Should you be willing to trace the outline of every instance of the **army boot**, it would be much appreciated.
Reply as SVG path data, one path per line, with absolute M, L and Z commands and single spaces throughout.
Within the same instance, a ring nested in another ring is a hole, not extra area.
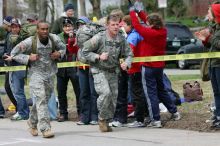
M 99 120 L 99 128 L 101 132 L 108 132 L 108 126 L 106 120 Z
M 112 132 L 114 130 L 109 126 L 107 126 L 107 132 Z
M 53 132 L 52 133 L 51 129 L 47 129 L 49 130 L 42 131 L 43 138 L 51 138 L 55 136 Z
M 29 127 L 29 131 L 32 136 L 38 136 L 38 131 L 37 127 L 33 127 L 30 121 L 28 119 L 27 123 Z

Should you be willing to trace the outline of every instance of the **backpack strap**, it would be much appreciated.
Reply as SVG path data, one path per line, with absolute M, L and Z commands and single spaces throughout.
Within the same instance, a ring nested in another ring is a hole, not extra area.
M 31 50 L 32 48 L 31 53 L 36 54 L 37 54 L 37 35 L 35 34 L 32 38 L 32 45 Z

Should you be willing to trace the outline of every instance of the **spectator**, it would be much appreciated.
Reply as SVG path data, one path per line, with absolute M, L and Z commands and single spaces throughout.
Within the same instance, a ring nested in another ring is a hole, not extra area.
M 78 71 L 79 75 L 80 94 L 80 119 L 77 123 L 77 125 L 88 125 L 86 124 L 97 125 L 98 123 L 98 117 L 97 102 L 97 98 L 98 96 L 95 90 L 94 85 L 94 80 L 90 71 L 90 70 L 89 66 L 80 66 Z M 83 16 L 77 20 L 77 25 L 79 32 L 80 33 L 81 29 L 86 29 L 86 24 L 90 23 L 90 21 L 87 17 Z M 83 47 L 83 43 L 85 43 L 80 41 L 80 40 L 84 40 L 83 37 L 87 37 L 81 33 L 81 34 L 77 34 L 78 38 L 77 39 L 77 45 L 82 49 Z
M 177 111 L 177 107 L 176 106 L 171 99 L 167 91 L 163 82 L 163 70 L 165 65 L 165 61 L 158 61 L 156 62 L 146 62 L 142 63 L 142 82 L 144 91 L 149 107 L 149 111 L 151 122 L 148 126 L 158 128 L 162 127 L 160 119 L 160 115 L 159 104 L 160 100 L 167 108 L 171 115 L 171 119 L 176 120 L 180 120 L 180 115 Z M 163 24 L 162 18 L 158 14 L 154 13 L 147 17 L 143 10 L 144 9 L 136 10 L 139 11 L 138 15 L 142 21 L 148 25 L 148 27 L 143 26 L 139 21 L 135 11 L 135 7 L 133 6 L 129 8 L 133 27 L 143 38 L 144 44 L 144 49 L 141 50 L 143 56 L 159 56 L 165 54 L 166 44 L 167 31 Z M 136 3 L 140 3 L 137 0 Z
M 24 89 L 26 76 L 26 71 L 13 71 L 15 72 L 10 72 L 9 76 L 10 80 L 9 81 L 12 92 L 16 100 L 17 104 L 17 112 L 16 114 L 12 116 L 11 120 L 24 120 L 28 119 L 29 115 L 29 108 L 26 101 L 26 98 Z M 14 18 L 11 21 L 11 32 L 8 37 L 9 38 L 8 41 L 7 47 L 9 52 L 8 53 L 10 54 L 12 49 L 18 44 L 18 37 L 20 32 L 21 26 L 20 22 L 18 19 Z M 4 56 L 6 57 L 5 61 L 8 61 L 11 66 L 16 66 L 21 65 L 21 64 L 15 61 L 11 60 L 11 57 L 7 55 Z
M 77 18 L 75 17 L 74 16 L 75 11 L 74 8 L 73 4 L 69 3 L 67 3 L 64 7 L 64 12 L 62 16 L 56 20 L 55 21 L 52 27 L 51 32 L 55 34 L 61 34 L 59 33 L 63 32 L 63 23 L 64 19 L 68 18 L 69 19 L 73 22 L 74 28 L 76 28 L 75 23 L 76 25 Z
M 74 92 L 75 92 L 77 109 L 78 116 L 80 113 L 80 106 L 79 101 L 80 93 L 79 80 L 77 72 L 77 67 L 69 67 L 67 68 L 59 68 L 57 74 L 57 86 L 59 105 L 59 110 L 60 114 L 58 118 L 58 122 L 63 122 L 67 120 L 68 120 L 68 104 L 67 91 L 68 81 L 70 80 L 72 84 Z M 63 32 L 58 35 L 62 41 L 62 42 L 66 44 L 66 53 L 64 57 L 61 61 L 66 62 L 76 61 L 76 57 L 78 49 L 78 47 L 76 43 L 76 40 L 75 35 L 73 31 L 74 28 L 73 23 L 70 19 L 66 18 L 63 22 Z

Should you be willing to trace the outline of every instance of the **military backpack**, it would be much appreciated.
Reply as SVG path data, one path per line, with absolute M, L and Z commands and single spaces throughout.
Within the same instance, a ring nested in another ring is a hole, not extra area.
M 90 39 L 96 34 L 98 33 L 106 30 L 104 26 L 93 23 L 89 23 L 89 24 L 84 25 L 78 29 L 76 36 L 77 42 L 78 47 L 79 45 L 79 49 L 77 55 L 77 59 L 81 62 L 86 64 L 90 62 L 84 57 L 84 56 L 82 52 L 83 46 L 84 43 Z

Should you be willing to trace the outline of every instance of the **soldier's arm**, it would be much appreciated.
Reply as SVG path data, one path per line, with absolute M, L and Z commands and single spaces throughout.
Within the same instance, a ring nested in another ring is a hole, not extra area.
M 60 59 L 62 59 L 66 53 L 66 46 L 58 36 L 53 34 L 49 34 L 52 35 L 53 39 L 54 39 L 55 47 L 58 48 L 58 52 L 59 52 L 61 56 L 60 55 Z
M 96 35 L 90 39 L 83 44 L 83 47 L 82 52 L 86 59 L 91 62 L 96 62 L 99 58 L 99 54 L 96 53 L 96 52 L 98 49 L 100 42 L 99 44 L 101 37 L 98 35 Z
M 131 66 L 133 55 L 133 53 L 129 45 L 125 39 L 124 44 L 124 48 L 122 48 L 123 52 L 122 50 L 122 55 L 125 56 L 125 62 L 127 65 L 129 69 Z
M 28 65 L 26 64 L 28 64 L 30 55 L 25 54 L 25 53 L 30 52 L 31 52 L 32 40 L 32 38 L 30 37 L 26 39 L 18 44 L 12 49 L 11 53 L 12 59 L 22 64 Z

